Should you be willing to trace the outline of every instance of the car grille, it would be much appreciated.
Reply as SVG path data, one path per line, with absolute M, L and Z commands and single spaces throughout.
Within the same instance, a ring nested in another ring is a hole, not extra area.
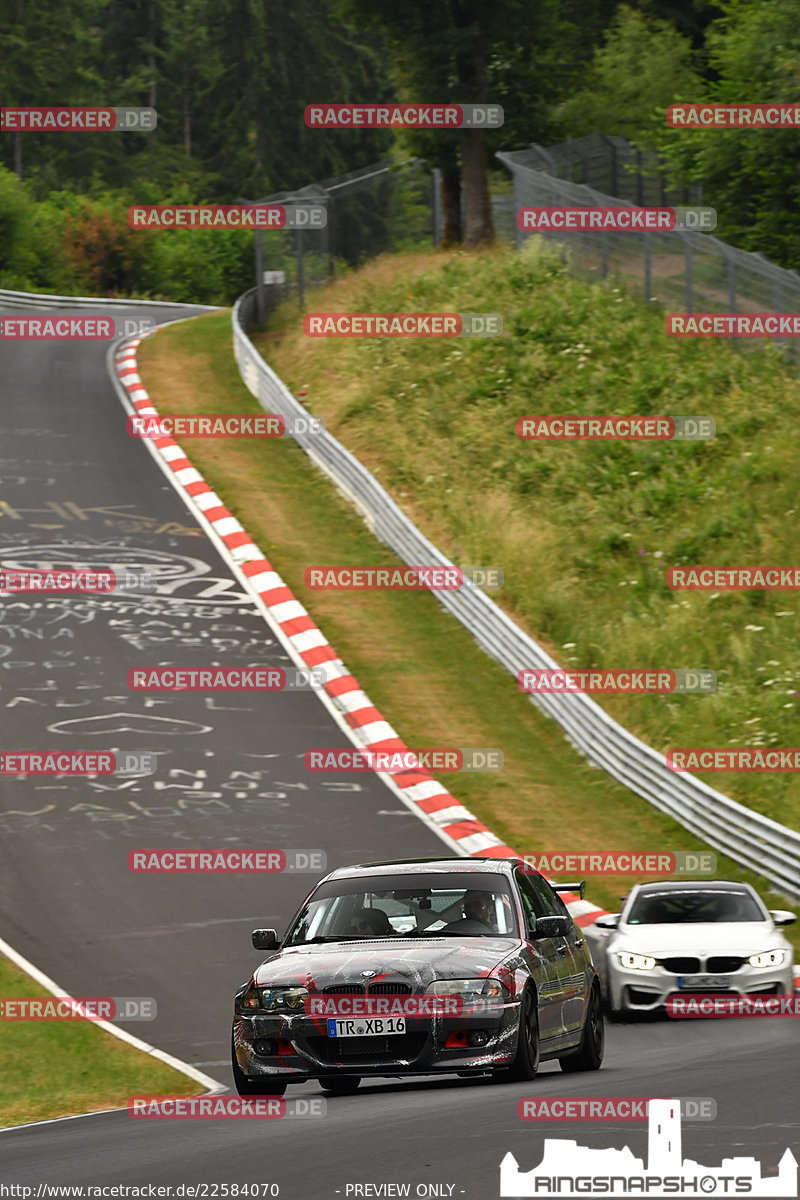
M 707 963 L 707 972 L 715 974 L 727 974 L 739 970 L 744 964 L 745 960 L 740 956 L 718 956 L 708 958 Z
M 699 973 L 701 968 L 699 958 L 693 957 L 670 957 L 662 960 L 662 965 L 666 970 L 676 974 L 691 973 Z
M 416 1058 L 423 1050 L 428 1034 L 424 1032 L 386 1036 L 346 1038 L 309 1037 L 307 1040 L 309 1048 L 316 1058 L 327 1063 L 335 1063 L 349 1059 L 369 1060 L 370 1063 L 383 1063 L 400 1060 L 410 1060 Z
M 400 994 L 404 995 L 411 994 L 412 990 L 411 986 L 400 982 L 382 981 L 371 984 L 367 988 L 364 984 L 356 983 L 337 984 L 328 986 L 323 989 L 325 994 L 354 995 L 363 995 L 367 992 L 371 995 L 391 995 Z

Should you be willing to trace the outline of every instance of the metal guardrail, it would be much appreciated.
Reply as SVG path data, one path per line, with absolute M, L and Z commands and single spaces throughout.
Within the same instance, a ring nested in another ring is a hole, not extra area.
M 778 889 L 800 897 L 800 834 L 738 803 L 694 777 L 670 771 L 663 756 L 628 732 L 586 694 L 567 695 L 536 693 L 528 698 L 563 728 L 570 742 L 589 760 L 722 853 L 767 878 Z M 423 535 L 365 467 L 328 432 L 294 434 L 296 441 L 362 515 L 372 532 L 410 565 L 454 565 Z M 482 648 L 513 675 L 528 667 L 558 668 L 558 664 L 481 589 L 467 581 L 459 591 L 438 591 L 433 594 L 470 632 Z M 309 414 L 259 354 L 247 335 L 256 313 L 253 290 L 238 298 L 232 316 L 234 354 L 244 383 L 265 409 L 287 419 Z
M 35 307 L 40 304 L 45 307 L 62 308 L 89 306 L 115 306 L 128 308 L 142 306 L 166 308 L 187 308 L 205 312 L 220 311 L 219 306 L 184 303 L 176 301 L 158 301 L 127 298 L 79 297 L 22 292 L 0 289 L 0 306 Z

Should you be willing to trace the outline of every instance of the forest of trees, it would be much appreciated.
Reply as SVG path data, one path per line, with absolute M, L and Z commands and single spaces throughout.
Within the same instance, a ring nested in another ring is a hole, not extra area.
M 7 287 L 228 300 L 252 279 L 252 235 L 235 232 L 139 232 L 128 229 L 124 216 L 130 203 L 231 202 L 304 186 L 382 159 L 416 157 L 441 172 L 445 243 L 477 245 L 493 240 L 489 195 L 497 165 L 493 152 L 595 132 L 622 135 L 659 150 L 677 180 L 703 182 L 705 200 L 719 210 L 719 236 L 792 267 L 798 265 L 800 226 L 798 159 L 800 130 L 676 132 L 665 127 L 664 109 L 675 100 L 797 101 L 800 88 L 800 0 L 404 0 L 297 0 L 291 5 L 263 0 L 0 0 L 0 90 L 5 105 L 137 105 L 157 108 L 159 124 L 153 133 L 3 133 L 0 143 L 0 281 Z M 307 103 L 387 100 L 492 101 L 503 105 L 506 123 L 497 131 L 438 133 L 307 129 L 302 118 Z M 381 247 L 365 221 L 363 235 L 338 248 L 350 263 Z M 362 196 L 363 206 L 394 203 L 378 192 Z

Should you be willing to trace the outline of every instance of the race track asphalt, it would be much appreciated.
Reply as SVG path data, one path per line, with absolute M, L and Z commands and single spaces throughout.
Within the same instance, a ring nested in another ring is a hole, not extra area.
M 306 748 L 350 745 L 314 694 L 136 694 L 126 688 L 130 666 L 290 665 L 262 618 L 140 442 L 126 436 L 124 414 L 105 369 L 105 342 L 0 342 L 0 567 L 119 563 L 157 571 L 158 593 L 115 597 L 5 597 L 0 608 L 0 702 L 3 750 L 155 750 L 158 771 L 139 780 L 0 777 L 0 936 L 73 994 L 154 997 L 157 1019 L 125 1028 L 230 1086 L 228 1059 L 232 993 L 259 960 L 248 938 L 255 925 L 282 927 L 317 876 L 131 875 L 126 854 L 137 847 L 293 847 L 325 850 L 329 868 L 355 861 L 448 854 L 441 840 L 376 779 L 364 774 L 316 778 L 303 769 Z M 478 1080 L 412 1080 L 372 1083 L 353 1097 L 329 1098 L 325 1118 L 273 1122 L 132 1120 L 124 1111 L 0 1132 L 0 1184 L 277 1183 L 283 1198 L 381 1195 L 354 1185 L 411 1184 L 409 1195 L 497 1197 L 500 1159 L 511 1149 L 525 1170 L 540 1162 L 543 1137 L 576 1138 L 581 1145 L 629 1147 L 646 1157 L 647 1131 L 644 1123 L 538 1123 L 520 1121 L 515 1102 L 524 1095 L 711 1097 L 719 1104 L 715 1122 L 683 1123 L 684 1152 L 711 1167 L 730 1155 L 756 1155 L 768 1172 L 799 1138 L 798 1027 L 796 1020 L 670 1021 L 666 1019 L 609 1028 L 606 1066 L 597 1074 L 568 1077 L 548 1063 L 532 1085 L 504 1085 Z M 288 1098 L 321 1095 L 312 1084 L 289 1090 Z M 183 315 L 179 306 L 157 319 Z

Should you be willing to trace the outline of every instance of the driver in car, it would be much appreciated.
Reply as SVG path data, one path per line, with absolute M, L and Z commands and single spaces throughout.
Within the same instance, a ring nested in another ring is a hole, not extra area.
M 465 893 L 463 901 L 463 916 L 461 920 L 452 922 L 444 927 L 444 932 L 462 932 L 466 933 L 477 932 L 498 932 L 495 917 L 494 894 L 489 891 L 470 890 Z

